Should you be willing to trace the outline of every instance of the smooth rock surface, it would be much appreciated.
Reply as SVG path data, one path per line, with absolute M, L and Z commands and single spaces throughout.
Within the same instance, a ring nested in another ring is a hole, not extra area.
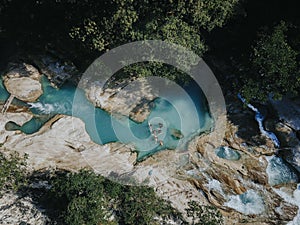
M 13 95 L 17 98 L 23 101 L 28 102 L 33 102 L 37 100 L 43 93 L 42 87 L 39 81 L 41 75 L 37 69 L 33 66 L 29 64 L 25 63 L 11 63 L 8 67 L 7 71 L 4 76 L 4 84 L 8 92 Z
M 0 117 L 0 128 L 3 132 L 0 135 L 1 145 L 0 150 L 4 152 L 16 151 L 22 154 L 27 153 L 29 157 L 28 160 L 29 167 L 33 170 L 51 169 L 63 169 L 71 171 L 77 171 L 82 168 L 91 168 L 97 173 L 107 177 L 118 175 L 119 182 L 127 184 L 131 184 L 132 180 L 136 180 L 138 184 L 149 185 L 155 188 L 158 195 L 167 200 L 170 200 L 173 206 L 184 214 L 190 200 L 194 200 L 203 204 L 207 204 L 205 197 L 190 183 L 175 177 L 177 155 L 172 151 L 162 151 L 141 163 L 135 166 L 136 154 L 131 151 L 130 147 L 120 143 L 112 143 L 101 146 L 92 142 L 85 129 L 84 123 L 80 119 L 67 116 L 58 116 L 47 123 L 36 133 L 29 135 L 14 131 L 5 131 L 4 127 L 9 120 L 21 124 L 29 120 L 32 116 L 27 113 L 8 113 L 4 116 Z
M 142 79 L 133 82 L 124 88 L 116 88 L 112 89 L 108 88 L 103 89 L 101 84 L 98 82 L 93 83 L 83 86 L 87 94 L 87 98 L 96 106 L 116 115 L 128 116 L 135 121 L 139 122 L 143 122 L 148 116 L 150 114 L 151 106 L 150 102 L 156 98 L 157 94 L 147 82 L 147 81 Z
M 226 116 L 219 118 L 216 123 L 225 125 L 225 136 L 216 129 L 208 134 L 204 134 L 191 141 L 186 150 L 181 152 L 165 150 L 154 155 L 139 164 L 135 164 L 136 154 L 132 152 L 131 146 L 118 143 L 114 143 L 101 146 L 93 143 L 85 130 L 85 125 L 80 119 L 67 116 L 59 116 L 53 119 L 43 126 L 41 130 L 29 136 L 19 132 L 4 130 L 5 125 L 9 120 L 21 124 L 29 120 L 31 115 L 27 113 L 15 113 L 9 112 L 4 116 L 0 116 L 0 129 L 1 151 L 8 152 L 14 150 L 29 155 L 29 165 L 35 170 L 48 168 L 73 170 L 77 170 L 84 167 L 92 168 L 95 172 L 107 177 L 118 175 L 121 183 L 127 183 L 134 179 L 137 183 L 152 186 L 158 195 L 167 200 L 182 213 L 184 213 L 189 201 L 194 200 L 203 205 L 215 205 L 225 217 L 225 224 L 284 224 L 293 219 L 297 212 L 298 207 L 283 200 L 269 185 L 266 171 L 267 163 L 263 155 L 273 155 L 276 150 L 273 145 L 268 143 L 257 146 L 246 143 L 244 139 L 237 135 L 238 126 L 228 122 Z M 250 190 L 255 190 L 256 194 L 262 197 L 263 207 L 259 207 L 262 212 L 254 211 L 255 214 L 246 215 L 226 205 L 232 195 L 234 199 Z M 213 150 L 220 146 L 227 146 L 238 151 L 241 157 L 236 161 L 232 161 L 218 157 Z M 109 107 L 114 107 L 117 101 L 110 105 L 110 94 L 104 102 Z
M 27 77 L 21 77 L 19 78 L 9 78 L 4 80 L 4 84 L 8 92 L 13 95 L 17 98 L 23 101 L 28 102 L 33 102 L 37 100 L 42 94 L 43 93 L 42 88 L 40 82 L 31 78 Z

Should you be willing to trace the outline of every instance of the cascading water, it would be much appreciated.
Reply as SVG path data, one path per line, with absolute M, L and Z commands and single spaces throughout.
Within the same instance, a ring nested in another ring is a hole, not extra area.
M 268 166 L 266 172 L 268 173 L 269 181 L 270 185 L 274 185 L 288 183 L 292 183 L 299 182 L 298 175 L 294 172 L 289 167 L 282 159 L 276 156 L 272 156 L 270 157 L 265 157 L 268 161 Z M 298 184 L 292 195 L 288 193 L 281 189 L 272 188 L 279 195 L 286 201 L 299 207 L 298 213 L 294 220 L 288 223 L 287 225 L 300 225 L 300 184 Z M 259 111 L 259 110 L 249 103 L 247 105 L 246 100 L 238 93 L 238 98 L 244 103 L 253 111 L 255 112 L 255 119 L 258 123 L 260 131 L 262 134 L 271 139 L 276 147 L 280 147 L 280 143 L 278 139 L 275 134 L 269 131 L 266 131 L 263 125 L 264 117 Z
M 294 217 L 293 221 L 291 221 L 286 225 L 299 225 L 300 223 L 300 184 L 298 184 L 297 187 L 292 194 L 290 194 L 284 191 L 282 188 L 280 189 L 273 188 L 273 190 L 287 202 L 288 202 L 294 205 L 298 206 L 298 214 Z M 279 208 L 278 210 L 280 210 Z
M 239 94 L 238 93 L 238 98 L 244 103 L 246 104 L 248 108 L 255 112 L 255 119 L 257 122 L 259 126 L 259 129 L 262 134 L 263 135 L 271 139 L 276 147 L 280 147 L 280 143 L 276 135 L 273 133 L 269 131 L 265 130 L 263 123 L 263 122 L 265 118 L 259 111 L 257 108 L 256 108 L 251 104 L 246 102 L 246 100 Z
M 255 214 L 260 214 L 264 212 L 265 210 L 264 202 L 261 196 L 258 194 L 253 190 L 248 190 L 248 191 L 240 195 L 233 195 L 229 197 L 229 199 L 224 205 L 246 215 Z
M 284 160 L 279 157 L 275 156 L 269 156 L 271 157 L 266 157 L 268 164 L 266 171 L 268 175 L 268 180 L 270 185 L 274 186 L 274 185 L 290 183 L 297 183 L 299 180 L 297 175 L 288 165 L 288 164 L 283 161 Z

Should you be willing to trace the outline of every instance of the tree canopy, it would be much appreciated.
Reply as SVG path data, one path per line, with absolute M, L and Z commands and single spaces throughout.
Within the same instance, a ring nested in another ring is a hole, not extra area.
M 297 61 L 297 57 L 298 53 L 294 50 L 288 42 L 286 34 L 288 27 L 285 22 L 282 22 L 274 27 L 271 33 L 263 33 L 256 43 L 253 48 L 253 54 L 251 59 L 250 76 L 245 77 L 246 82 L 242 89 L 242 94 L 249 100 L 254 99 L 262 101 L 266 101 L 269 95 L 272 94 L 275 99 L 282 98 L 282 95 L 289 93 L 294 94 L 298 93 L 300 86 L 300 80 L 299 65 Z
M 232 16 L 239 1 L 237 0 L 213 1 L 203 0 L 181 1 L 175 1 L 171 0 L 160 2 L 151 2 L 147 0 L 114 0 L 110 2 L 112 10 L 106 10 L 102 8 L 98 14 L 93 13 L 82 20 L 82 22 L 76 25 L 71 29 L 70 36 L 82 42 L 91 49 L 100 51 L 132 41 L 139 40 L 152 39 L 167 40 L 171 42 L 179 44 L 192 50 L 196 50 L 197 53 L 202 55 L 205 49 L 203 40 L 200 37 L 202 30 L 211 30 L 216 27 L 221 27 Z M 109 7 L 107 2 L 105 6 Z
M 82 170 L 76 173 L 67 172 L 63 173 L 59 172 L 52 176 L 51 183 L 52 188 L 44 193 L 43 200 L 48 209 L 54 210 L 54 215 L 52 216 L 60 221 L 64 224 L 80 225 L 85 224 L 95 225 L 96 224 L 126 224 L 130 225 L 135 224 L 142 225 L 157 224 L 155 217 L 159 216 L 164 219 L 171 217 L 183 220 L 180 213 L 170 206 L 169 203 L 161 199 L 157 196 L 152 188 L 142 186 L 138 187 L 122 185 L 95 174 L 91 171 L 87 170 Z M 113 215 L 114 219 L 111 219 Z
M 44 45 L 52 44 L 58 49 L 63 50 L 67 57 L 84 71 L 94 59 L 110 49 L 129 42 L 148 39 L 157 39 L 179 44 L 195 52 L 200 56 L 214 54 L 208 51 L 215 46 L 223 51 L 223 55 L 229 54 L 235 48 L 236 42 L 240 42 L 239 49 L 240 54 L 236 60 L 240 62 L 243 54 L 247 56 L 247 70 L 238 83 L 236 92 L 240 92 L 249 100 L 255 100 L 264 101 L 270 93 L 277 98 L 289 92 L 296 93 L 299 88 L 299 57 L 298 52 L 300 48 L 299 36 L 297 43 L 292 43 L 291 36 L 296 38 L 297 34 L 290 34 L 290 27 L 288 22 L 292 22 L 299 32 L 299 19 L 295 18 L 296 8 L 296 1 L 288 0 L 289 4 L 285 4 L 279 0 L 274 0 L 274 10 L 270 10 L 266 16 L 263 8 L 270 3 L 257 0 L 250 1 L 246 0 L 177 0 L 156 1 L 142 0 L 87 0 L 83 1 L 75 0 L 30 0 L 23 2 L 16 0 L 5 0 L 0 2 L 0 36 L 23 47 L 27 46 L 29 50 Z M 131 67 L 124 70 L 122 76 L 147 76 L 151 75 L 164 76 L 174 80 L 184 80 L 188 78 L 182 72 L 167 66 L 157 63 L 142 63 Z M 234 41 L 224 40 L 223 33 L 233 33 L 238 38 Z M 254 36 L 264 25 L 268 29 L 259 35 L 258 40 L 254 41 Z M 247 54 L 249 42 L 253 44 L 251 56 Z M 223 41 L 231 44 L 224 49 Z M 214 34 L 220 34 L 220 37 L 213 39 Z M 288 23 L 279 23 L 283 19 Z M 248 29 L 252 29 L 249 36 Z

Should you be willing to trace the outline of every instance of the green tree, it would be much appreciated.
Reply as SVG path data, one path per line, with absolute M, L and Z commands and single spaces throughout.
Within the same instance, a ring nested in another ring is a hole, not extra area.
M 131 42 L 133 34 L 133 25 L 138 19 L 138 12 L 134 8 L 132 4 L 134 0 L 113 0 L 108 3 L 101 4 L 98 12 L 93 11 L 76 26 L 72 28 L 69 34 L 72 39 L 78 40 L 91 50 L 101 52 L 108 49 L 115 47 L 123 43 Z M 110 10 L 103 9 L 103 5 L 108 8 Z M 91 3 L 92 1 L 88 1 Z
M 180 217 L 180 214 L 164 201 L 157 197 L 153 189 L 148 187 L 128 187 L 124 190 L 124 194 L 121 197 L 120 207 L 121 217 L 120 223 L 128 225 L 148 225 L 157 224 L 157 221 L 154 220 L 155 216 L 161 216 L 163 219 L 171 215 L 176 215 Z
M 216 27 L 222 27 L 226 22 L 236 11 L 236 9 L 239 4 L 239 0 L 219 0 L 215 1 L 205 0 L 176 1 L 170 0 L 165 1 L 133 0 L 114 0 L 109 2 L 104 1 L 97 15 L 93 9 L 76 25 L 71 29 L 70 34 L 71 38 L 78 41 L 91 51 L 102 52 L 123 44 L 134 41 L 145 40 L 162 40 L 180 45 L 188 49 L 193 51 L 201 57 L 206 50 L 205 41 L 201 36 L 204 30 L 210 31 Z M 118 77 L 123 79 L 129 76 L 141 77 L 150 76 L 163 76 L 173 80 L 187 81 L 187 76 L 182 72 L 160 63 L 141 63 L 127 67 Z M 181 65 L 184 60 L 176 57 L 177 56 L 169 53 L 169 56 L 175 58 Z M 87 4 L 93 2 L 93 0 L 89 0 Z
M 93 11 L 89 14 L 78 25 L 73 27 L 69 35 L 73 38 L 79 40 L 91 48 L 99 51 L 132 41 L 152 37 L 170 41 L 184 46 L 188 48 L 192 45 L 195 48 L 203 49 L 203 43 L 200 43 L 199 36 L 201 29 L 211 30 L 216 27 L 222 27 L 229 18 L 235 13 L 239 0 L 225 0 L 211 1 L 207 0 L 175 1 L 171 0 L 158 2 L 151 2 L 148 0 L 140 0 L 136 1 L 130 0 L 114 0 L 109 3 L 103 3 L 102 8 L 97 14 Z M 86 2 L 86 4 L 91 4 L 92 0 Z M 106 9 L 102 9 L 105 4 Z M 148 35 L 141 35 L 141 33 L 146 34 Z M 157 32 L 159 29 L 160 33 Z
M 178 4 L 176 10 L 178 12 L 179 16 L 183 18 L 187 22 L 197 26 L 198 28 L 205 29 L 209 31 L 213 30 L 216 27 L 222 27 L 228 20 L 232 16 L 238 11 L 240 0 L 213 0 L 215 1 L 207 0 L 191 0 L 187 1 L 183 0 L 179 0 L 177 4 Z M 173 0 L 169 0 L 171 4 L 175 4 Z
M 298 92 L 300 85 L 300 79 L 297 60 L 296 57 L 297 53 L 289 44 L 286 36 L 287 26 L 283 21 L 279 25 L 275 26 L 271 34 L 263 34 L 261 38 L 257 42 L 253 49 L 253 56 L 251 62 L 251 75 L 246 77 L 246 82 L 242 89 L 242 94 L 248 101 L 252 99 L 263 101 L 267 100 L 269 94 L 273 94 L 275 99 L 281 98 L 283 94 L 291 93 L 295 94 Z
M 90 171 L 83 170 L 78 173 L 68 173 L 61 175 L 55 176 L 52 181 L 53 186 L 51 189 L 50 196 L 49 198 L 53 205 L 58 208 L 61 213 L 60 214 L 66 224 L 79 225 L 85 224 L 88 225 L 93 225 L 101 223 L 106 224 L 107 222 L 106 217 L 107 213 L 108 212 L 104 210 L 108 208 L 107 201 L 104 194 L 103 178 L 98 176 Z
M 128 225 L 136 224 L 140 225 L 145 224 L 149 225 L 153 224 L 157 224 L 154 218 L 159 215 L 162 218 L 173 217 L 182 219 L 181 215 L 165 201 L 157 197 L 153 189 L 146 187 L 138 187 L 122 185 L 104 178 L 88 170 L 83 170 L 76 173 L 58 173 L 53 176 L 51 180 L 51 188 L 44 198 L 46 205 L 50 211 L 55 211 L 53 218 L 59 218 L 65 224 L 75 225 L 78 224 L 94 225 L 103 224 L 116 224 L 116 223 Z M 108 220 L 112 213 L 114 214 L 114 220 Z
M 206 50 L 206 47 L 203 40 L 198 33 L 196 28 L 183 21 L 183 20 L 177 17 L 172 16 L 163 20 L 155 19 L 151 20 L 144 25 L 141 29 L 135 32 L 135 36 L 136 40 L 163 40 L 167 42 L 183 46 L 201 56 Z M 122 75 L 123 78 L 129 76 L 141 77 L 154 76 L 158 76 L 167 78 L 171 80 L 180 81 L 188 81 L 189 78 L 184 72 L 177 69 L 172 66 L 166 65 L 162 63 L 156 62 L 144 62 L 133 65 L 131 65 L 124 69 L 124 73 Z M 189 69 L 186 64 L 184 54 L 180 55 L 175 51 L 179 50 L 177 49 L 172 52 L 166 51 L 166 55 L 163 57 L 168 58 L 172 61 L 176 61 L 181 67 L 188 70 Z
M 26 183 L 27 177 L 26 171 L 26 167 L 27 163 L 26 162 L 27 156 L 23 157 L 22 157 L 16 152 L 11 153 L 9 156 L 5 156 L 4 154 L 0 152 L 0 191 L 11 189 L 16 190 Z

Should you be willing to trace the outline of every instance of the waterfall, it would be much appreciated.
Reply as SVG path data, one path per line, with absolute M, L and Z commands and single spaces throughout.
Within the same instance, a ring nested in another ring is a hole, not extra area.
M 257 122 L 259 126 L 259 131 L 260 129 L 261 134 L 271 139 L 276 147 L 278 148 L 280 145 L 280 143 L 278 139 L 274 133 L 269 131 L 265 130 L 263 123 L 263 122 L 265 118 L 259 111 L 259 110 L 252 105 L 253 104 L 247 103 L 246 102 L 246 100 L 239 94 L 238 93 L 238 98 L 244 103 L 248 106 L 247 107 L 251 109 L 251 110 L 255 112 L 255 119 Z

